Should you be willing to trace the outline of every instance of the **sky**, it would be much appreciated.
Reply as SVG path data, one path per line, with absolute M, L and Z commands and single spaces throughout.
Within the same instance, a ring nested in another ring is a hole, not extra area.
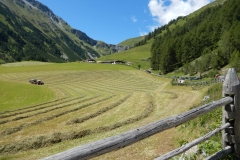
M 191 13 L 205 5 L 213 1 L 214 0 L 37 0 L 47 6 L 58 16 L 67 22 L 71 27 L 79 30 L 87 34 L 91 38 L 95 40 L 99 40 L 109 44 L 117 44 L 127 39 L 142 36 L 147 34 L 153 31 L 158 27 L 167 24 L 170 20 L 175 19 L 180 16 L 185 16 Z

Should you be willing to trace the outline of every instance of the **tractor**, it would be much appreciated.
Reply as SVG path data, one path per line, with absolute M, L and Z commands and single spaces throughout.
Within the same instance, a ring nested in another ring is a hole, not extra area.
M 32 79 L 29 80 L 29 81 L 31 84 L 44 85 L 44 82 L 40 80 Z

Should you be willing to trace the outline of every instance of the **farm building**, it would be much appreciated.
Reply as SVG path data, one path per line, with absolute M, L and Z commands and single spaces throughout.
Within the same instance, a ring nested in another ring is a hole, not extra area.
M 102 61 L 99 63 L 109 64 L 113 64 L 115 62 L 113 61 Z
M 126 62 L 120 60 L 116 60 L 115 63 L 118 64 L 125 64 Z
M 96 60 L 92 59 L 88 59 L 83 62 L 96 63 Z
M 125 64 L 125 62 L 123 61 L 118 60 L 115 60 L 111 61 L 102 61 L 99 63 L 112 64 Z

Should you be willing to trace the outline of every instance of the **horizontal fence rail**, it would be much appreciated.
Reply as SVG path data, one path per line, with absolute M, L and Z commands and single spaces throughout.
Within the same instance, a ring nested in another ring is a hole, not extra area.
M 211 156 L 206 158 L 205 160 L 220 160 L 230 154 L 233 153 L 233 148 L 229 146 L 226 147 L 220 151 Z
M 156 160 L 162 160 L 169 159 L 184 152 L 188 150 L 192 147 L 210 138 L 217 133 L 218 133 L 222 130 L 228 128 L 230 125 L 230 123 L 226 123 L 225 125 L 221 126 L 221 127 L 216 129 L 211 132 L 210 132 L 204 136 L 194 140 L 193 141 L 182 146 L 181 147 L 174 150 L 155 159 Z
M 136 129 L 114 136 L 101 140 L 87 144 L 82 146 L 76 147 L 60 153 L 41 159 L 44 160 L 55 160 L 59 159 L 64 160 L 70 160 L 89 159 L 111 151 L 130 145 L 140 140 L 148 137 L 152 135 L 163 131 L 177 126 L 195 118 L 199 116 L 209 112 L 219 107 L 230 103 L 234 100 L 230 97 L 226 97 L 221 99 L 190 110 L 184 113 L 177 115 L 161 120 L 151 123 L 137 129 Z

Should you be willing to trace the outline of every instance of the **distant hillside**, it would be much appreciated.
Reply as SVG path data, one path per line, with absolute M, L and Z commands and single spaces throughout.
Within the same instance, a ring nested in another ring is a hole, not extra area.
M 143 38 L 146 36 L 142 36 L 140 37 L 132 38 L 125 40 L 117 45 L 122 46 L 127 46 L 134 47 L 135 44 L 145 39 Z
M 226 0 L 215 0 L 215 1 L 186 16 L 181 16 L 171 21 L 167 24 L 156 29 L 147 35 L 141 40 L 135 43 L 133 48 L 127 51 L 99 58 L 102 60 L 116 59 L 129 61 L 133 67 L 141 66 L 144 69 L 152 68 L 163 73 L 168 73 L 174 70 L 181 68 L 180 71 L 186 74 L 193 74 L 198 72 L 202 73 L 210 69 L 218 69 L 227 64 L 239 65 L 235 62 L 231 62 L 231 57 L 232 53 L 237 56 L 239 49 L 239 28 L 239 13 L 240 13 L 238 5 L 239 0 L 232 0 L 231 2 Z M 230 38 L 233 38 L 232 43 Z
M 137 68 L 140 66 L 144 69 L 149 69 L 150 65 L 150 59 L 149 59 L 151 55 L 150 52 L 153 41 L 153 39 L 148 41 L 146 41 L 148 42 L 144 45 L 132 48 L 131 48 L 128 50 L 121 52 L 112 54 L 107 56 L 103 56 L 98 58 L 99 61 L 112 60 L 122 60 L 129 63 L 129 65 L 135 68 Z
M 217 70 L 228 64 L 230 64 L 237 59 L 232 57 L 236 55 L 239 57 L 240 45 L 240 8 L 240 0 L 230 0 L 232 1 L 226 1 L 222 6 L 220 3 L 207 8 L 201 12 L 189 18 L 187 17 L 182 17 L 186 22 L 182 25 L 177 25 L 172 30 L 168 25 L 159 29 L 161 35 L 156 37 L 151 49 L 152 56 L 151 63 L 151 67 L 156 70 L 161 70 L 162 73 L 168 73 L 182 66 L 185 73 L 193 74 L 197 72 L 201 73 L 213 69 Z M 174 20 L 172 23 L 176 23 Z
M 0 45 L 1 43 L 0 52 L 0 63 L 17 61 L 28 60 L 48 61 L 55 62 L 60 62 L 81 60 L 89 58 L 95 58 L 124 50 L 129 48 L 126 46 L 122 47 L 117 45 L 109 44 L 90 38 L 85 33 L 73 28 L 66 22 L 55 14 L 46 6 L 35 0 L 0 0 Z

